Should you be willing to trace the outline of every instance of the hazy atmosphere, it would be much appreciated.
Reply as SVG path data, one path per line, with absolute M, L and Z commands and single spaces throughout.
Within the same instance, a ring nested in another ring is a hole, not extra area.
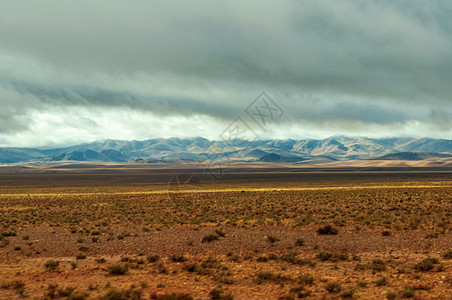
M 246 1 L 192 1 L 188 2 L 142 1 L 127 2 L 119 1 L 3 1 L 0 16 L 0 146 L 34 147 L 66 145 L 102 139 L 144 139 L 160 137 L 184 137 L 201 136 L 215 140 L 248 105 L 264 90 L 285 114 L 264 130 L 257 130 L 261 138 L 323 138 L 334 135 L 378 137 L 396 136 L 452 138 L 452 48 L 452 2 L 446 1 Z

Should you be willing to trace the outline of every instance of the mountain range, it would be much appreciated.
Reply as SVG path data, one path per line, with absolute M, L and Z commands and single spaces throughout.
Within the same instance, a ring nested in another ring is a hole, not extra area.
M 229 161 L 242 162 L 257 162 L 268 163 L 274 162 L 295 164 L 320 163 L 348 160 L 447 160 L 452 159 L 452 140 L 424 138 L 374 138 L 337 136 L 324 139 L 304 139 L 300 140 L 288 139 L 281 140 L 277 139 L 248 141 L 244 140 L 234 140 L 232 144 L 227 141 L 212 141 L 201 137 L 189 138 L 162 138 L 139 141 L 110 140 L 98 141 L 68 147 L 48 149 L 38 148 L 0 148 L 0 163 L 5 164 L 50 163 L 71 161 L 98 162 L 134 163 L 184 163 L 204 161 L 213 162 Z

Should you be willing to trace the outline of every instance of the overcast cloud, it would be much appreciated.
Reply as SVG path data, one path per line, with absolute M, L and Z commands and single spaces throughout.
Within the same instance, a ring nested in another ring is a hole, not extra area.
M 1 1 L 0 24 L 0 146 L 39 146 L 62 145 L 108 138 L 131 139 L 178 136 L 203 136 L 214 140 L 263 90 L 285 111 L 283 119 L 258 134 L 263 138 L 287 138 L 324 137 L 337 134 L 372 136 L 418 136 L 452 138 L 452 1 L 361 1 L 355 0 L 275 1 L 79 1 Z

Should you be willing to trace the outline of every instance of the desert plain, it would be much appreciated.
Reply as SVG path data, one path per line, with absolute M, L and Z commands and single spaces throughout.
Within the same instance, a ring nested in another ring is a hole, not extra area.
M 290 167 L 239 167 L 216 173 L 215 177 L 198 168 L 134 167 L 111 165 L 62 165 L 52 167 L 4 168 L 0 169 L 0 299 L 321 299 L 452 299 L 452 172 L 446 169 L 358 168 L 301 169 Z

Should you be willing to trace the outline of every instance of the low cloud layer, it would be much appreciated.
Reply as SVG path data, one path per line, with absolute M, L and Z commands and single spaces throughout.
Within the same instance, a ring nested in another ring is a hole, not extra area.
M 450 1 L 340 1 L 281 1 L 269 3 L 228 1 L 193 1 L 177 4 L 165 1 L 106 1 L 65 3 L 56 1 L 12 1 L 2 7 L 0 16 L 0 146 L 39 146 L 68 144 L 108 138 L 135 139 L 176 136 L 203 136 L 215 139 L 262 91 L 266 91 L 285 112 L 284 117 L 259 135 L 266 138 L 282 138 L 321 137 L 337 134 L 380 136 L 404 135 L 452 138 L 452 71 L 452 5 Z

